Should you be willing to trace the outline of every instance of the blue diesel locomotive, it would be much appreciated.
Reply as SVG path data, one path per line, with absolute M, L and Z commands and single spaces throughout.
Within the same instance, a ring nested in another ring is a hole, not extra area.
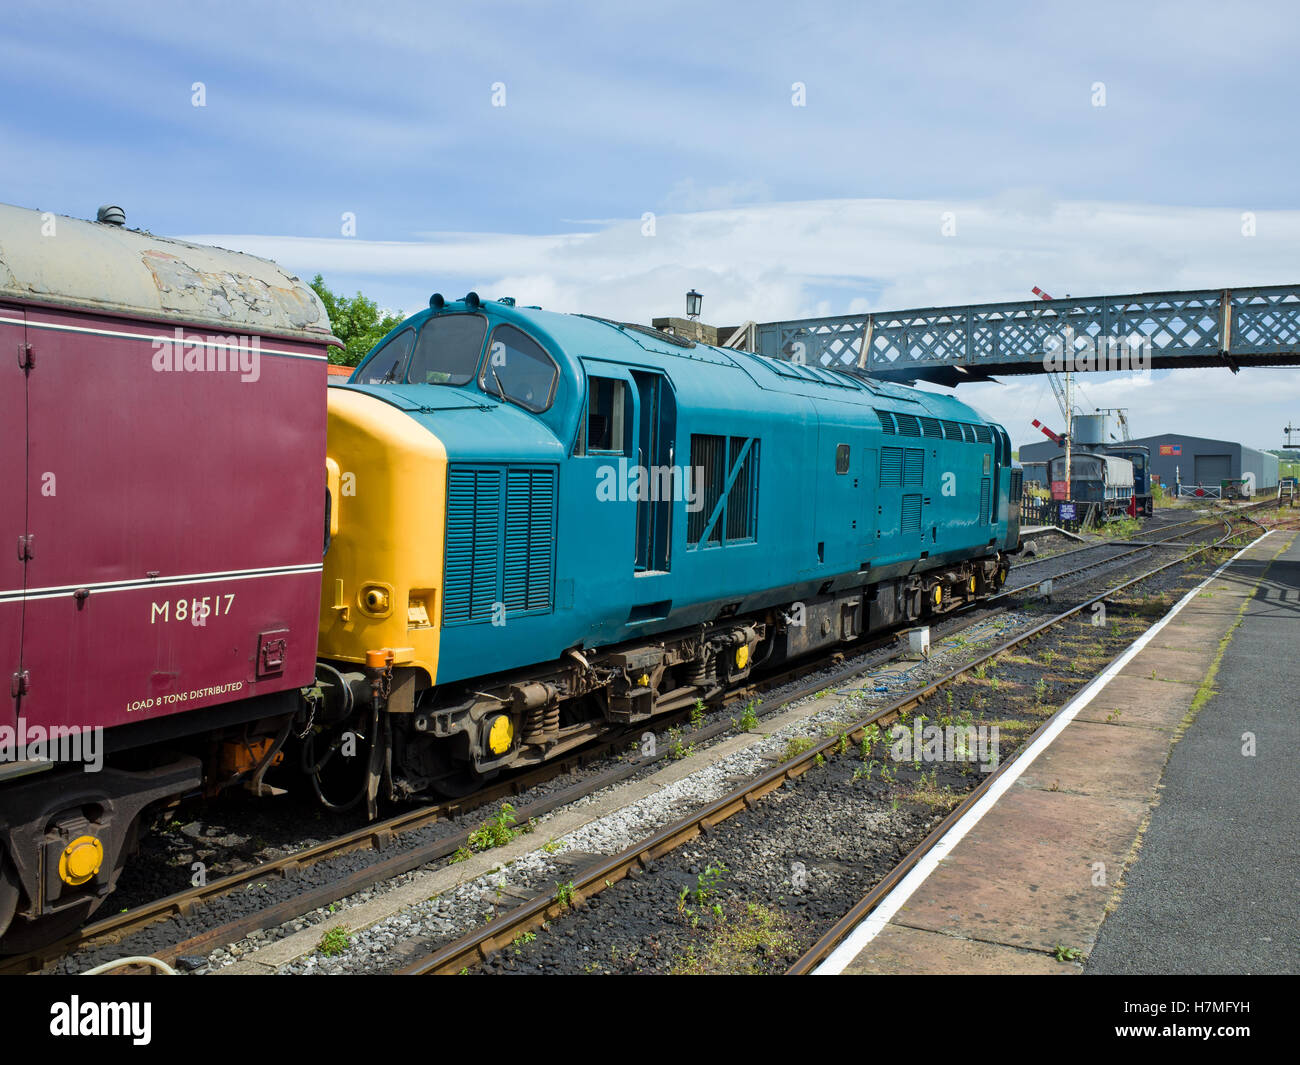
M 390 797 L 462 792 L 505 767 L 545 761 L 616 725 L 631 725 L 710 697 L 762 664 L 780 662 L 951 608 L 1000 587 L 1018 545 L 1020 478 L 1005 431 L 953 397 L 684 340 L 651 328 L 479 299 L 473 292 L 458 302 L 439 297 L 384 338 L 346 383 L 329 388 L 330 547 L 326 557 L 318 650 L 344 686 L 357 683 L 356 664 L 391 666 L 391 692 L 385 692 L 385 779 Z

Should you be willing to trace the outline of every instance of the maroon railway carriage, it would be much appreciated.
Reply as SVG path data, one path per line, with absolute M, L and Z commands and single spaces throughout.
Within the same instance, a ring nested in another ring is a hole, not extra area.
M 9 952 L 83 920 L 110 891 L 136 833 L 162 805 L 198 788 L 260 781 L 300 704 L 299 688 L 313 684 L 324 528 L 325 379 L 331 325 L 314 291 L 267 260 L 91 222 L 0 205 L 0 623 L 0 852 L 0 945 Z

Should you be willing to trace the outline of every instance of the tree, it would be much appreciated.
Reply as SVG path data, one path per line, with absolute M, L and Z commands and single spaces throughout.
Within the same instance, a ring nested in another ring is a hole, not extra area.
M 359 292 L 351 299 L 331 291 L 324 282 L 322 275 L 318 273 L 311 282 L 311 287 L 318 295 L 326 308 L 334 335 L 345 344 L 342 349 L 331 349 L 329 359 L 331 363 L 356 366 L 385 335 L 404 320 L 404 315 L 381 314 L 377 304 Z

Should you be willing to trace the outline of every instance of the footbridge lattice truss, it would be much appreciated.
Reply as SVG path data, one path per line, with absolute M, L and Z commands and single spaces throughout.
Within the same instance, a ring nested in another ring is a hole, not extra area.
M 924 380 L 950 385 L 1008 375 L 1091 368 L 1083 362 L 1092 351 L 1096 368 L 1117 369 L 1220 366 L 1300 365 L 1300 284 L 1221 290 L 1183 291 L 1013 302 L 850 315 L 760 324 L 753 328 L 757 353 L 806 365 L 856 370 L 871 376 L 905 382 Z M 1078 357 L 1080 365 L 1064 365 L 1064 360 Z

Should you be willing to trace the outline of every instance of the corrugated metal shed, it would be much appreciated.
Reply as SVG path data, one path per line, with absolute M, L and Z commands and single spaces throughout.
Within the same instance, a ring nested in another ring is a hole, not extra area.
M 1198 471 L 1205 485 L 1218 485 L 1223 479 L 1240 479 L 1248 473 L 1254 473 L 1257 490 L 1272 489 L 1278 484 L 1279 460 L 1276 456 L 1230 441 L 1196 437 L 1183 434 L 1172 433 L 1135 439 L 1127 443 L 1149 447 L 1151 472 L 1163 485 L 1172 486 L 1178 481 L 1186 485 L 1198 483 Z M 1063 453 L 1058 445 L 1046 441 L 1021 446 L 1018 453 L 1022 462 L 1047 461 Z
M 5 299 L 195 324 L 260 335 L 308 338 L 316 342 L 331 335 L 331 326 L 323 305 L 312 289 L 268 259 L 157 236 L 142 231 L 0 204 L 0 301 Z

